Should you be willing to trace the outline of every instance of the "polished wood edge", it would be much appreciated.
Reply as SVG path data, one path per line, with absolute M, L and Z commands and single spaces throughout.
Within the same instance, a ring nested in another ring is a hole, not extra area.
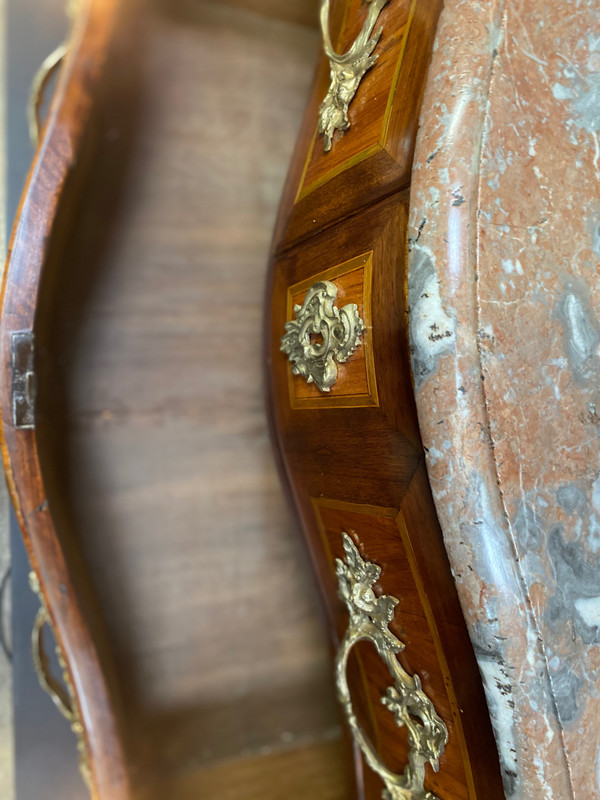
M 58 644 L 62 651 L 82 727 L 90 774 L 92 797 L 104 800 L 125 800 L 130 797 L 129 783 L 118 725 L 96 644 L 93 640 L 70 574 L 65 552 L 54 524 L 44 485 L 35 430 L 14 429 L 12 420 L 11 397 L 11 336 L 17 330 L 34 330 L 39 287 L 53 227 L 64 195 L 65 182 L 76 166 L 78 155 L 94 103 L 94 99 L 117 27 L 119 0 L 88 0 L 82 4 L 69 35 L 67 51 L 38 148 L 22 196 L 11 238 L 2 288 L 2 315 L 0 325 L 3 359 L 3 379 L 0 397 L 2 454 L 10 493 L 32 567 L 36 571 Z

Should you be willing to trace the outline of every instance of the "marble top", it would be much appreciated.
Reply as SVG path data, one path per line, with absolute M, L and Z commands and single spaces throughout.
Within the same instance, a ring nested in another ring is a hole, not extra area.
M 483 678 L 500 756 L 506 796 L 511 799 L 588 800 L 600 795 L 600 0 L 446 0 L 424 99 L 413 176 L 409 238 L 409 292 L 411 351 L 419 416 L 432 487 L 451 565 Z

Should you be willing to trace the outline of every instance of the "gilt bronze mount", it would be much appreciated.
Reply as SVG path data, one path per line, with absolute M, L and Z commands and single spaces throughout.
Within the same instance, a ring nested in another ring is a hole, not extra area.
M 373 30 L 381 11 L 389 0 L 366 0 L 369 6 L 366 20 L 360 33 L 347 52 L 343 54 L 337 53 L 333 46 L 329 30 L 329 20 L 330 0 L 323 0 L 320 13 L 320 18 L 325 54 L 329 60 L 331 81 L 328 92 L 321 104 L 319 110 L 318 132 L 324 136 L 324 151 L 330 151 L 335 130 L 346 131 L 350 128 L 348 109 L 366 72 L 374 65 L 378 58 L 373 52 L 381 36 L 382 28 L 378 29 L 373 36 Z
M 350 616 L 349 625 L 336 655 L 336 683 L 338 696 L 353 736 L 361 750 L 369 767 L 379 775 L 386 787 L 382 795 L 383 800 L 437 800 L 436 796 L 424 788 L 425 766 L 428 762 L 436 772 L 439 767 L 439 757 L 444 751 L 448 738 L 446 725 L 436 712 L 432 702 L 422 689 L 419 675 L 406 673 L 396 657 L 406 647 L 389 629 L 398 599 L 389 595 L 376 596 L 373 588 L 382 573 L 379 566 L 362 558 L 355 544 L 347 533 L 342 533 L 345 559 L 336 559 L 336 570 L 340 597 L 346 605 Z M 367 641 L 373 644 L 392 676 L 395 685 L 389 687 L 380 702 L 393 714 L 396 725 L 407 729 L 409 750 L 407 767 L 402 775 L 395 774 L 383 764 L 371 742 L 362 729 L 354 712 L 347 677 L 347 662 L 352 649 L 359 641 Z
M 303 376 L 309 383 L 314 383 L 321 392 L 329 392 L 336 381 L 338 373 L 337 364 L 347 361 L 361 343 L 360 338 L 364 331 L 364 324 L 358 313 L 357 304 L 348 304 L 339 309 L 334 304 L 338 291 L 334 283 L 325 280 L 317 282 L 309 289 L 301 306 L 296 304 L 293 309 L 296 315 L 296 320 L 288 321 L 285 325 L 286 332 L 282 338 L 281 350 L 286 353 L 293 365 L 292 370 L 294 374 Z

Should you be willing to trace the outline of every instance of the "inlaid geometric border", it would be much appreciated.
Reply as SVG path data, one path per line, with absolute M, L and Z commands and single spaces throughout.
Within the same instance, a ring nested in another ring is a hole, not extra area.
M 296 203 L 333 178 L 385 148 L 387 140 L 391 114 L 408 37 L 415 12 L 416 0 L 412 1 L 408 18 L 402 30 L 402 41 L 394 75 L 390 88 L 386 109 L 382 122 L 381 132 L 377 141 L 355 154 L 325 173 L 316 178 L 308 186 L 304 185 L 316 143 L 321 139 L 315 124 L 315 130 L 302 172 L 295 200 Z
M 335 283 L 340 293 L 335 305 L 339 306 L 349 302 L 356 303 L 365 328 L 360 345 L 347 362 L 338 365 L 338 379 L 329 392 L 322 392 L 313 384 L 308 385 L 302 376 L 295 376 L 292 371 L 292 365 L 288 362 L 288 384 L 291 408 L 302 409 L 353 407 L 375 407 L 379 405 L 372 343 L 372 319 L 371 315 L 372 291 L 373 251 L 369 251 L 330 268 L 289 287 L 287 292 L 286 319 L 290 320 L 294 318 L 293 306 L 310 288 L 315 282 L 327 280 Z M 360 292 L 345 292 L 345 279 L 362 270 L 362 285 Z M 356 374 L 360 363 L 364 363 L 364 369 L 360 369 L 360 374 Z

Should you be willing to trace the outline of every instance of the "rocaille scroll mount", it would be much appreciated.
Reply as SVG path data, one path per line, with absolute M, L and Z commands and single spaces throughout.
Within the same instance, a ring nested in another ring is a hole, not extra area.
M 373 35 L 373 30 L 382 9 L 390 0 L 366 0 L 369 6 L 366 20 L 360 33 L 347 52 L 343 54 L 337 53 L 333 46 L 329 30 L 329 20 L 330 0 L 323 0 L 320 13 L 320 18 L 325 54 L 329 60 L 331 81 L 327 94 L 321 104 L 319 110 L 318 132 L 324 136 L 324 149 L 327 153 L 331 148 L 335 130 L 346 131 L 350 128 L 348 109 L 366 72 L 374 65 L 378 58 L 377 54 L 372 54 L 381 36 L 382 27 Z
M 297 319 L 289 321 L 285 324 L 285 333 L 282 338 L 281 350 L 289 356 L 294 374 L 303 376 L 309 383 L 314 383 L 321 392 L 328 392 L 335 383 L 338 375 L 337 364 L 347 361 L 361 343 L 360 339 L 365 329 L 356 304 L 348 304 L 339 309 L 334 304 L 338 291 L 334 283 L 327 281 L 318 281 L 309 289 L 302 304 L 293 306 Z
M 436 772 L 439 767 L 439 758 L 444 751 L 448 736 L 446 725 L 436 712 L 432 702 L 422 689 L 419 675 L 409 675 L 398 662 L 397 655 L 406 647 L 389 629 L 398 599 L 389 595 L 376 596 L 373 587 L 380 577 L 381 567 L 362 558 L 355 544 L 347 533 L 342 533 L 345 559 L 336 559 L 336 570 L 340 597 L 346 605 L 350 616 L 349 625 L 336 655 L 336 682 L 338 697 L 343 708 L 354 739 L 359 746 L 369 767 L 379 775 L 386 787 L 382 795 L 383 800 L 438 800 L 436 796 L 424 788 L 425 766 L 428 762 Z M 386 708 L 393 713 L 396 725 L 407 728 L 409 750 L 407 767 L 402 775 L 395 774 L 383 764 L 376 751 L 360 726 L 353 709 L 346 671 L 350 651 L 360 641 L 371 642 L 386 665 L 394 681 L 394 685 L 389 687 L 381 701 Z

